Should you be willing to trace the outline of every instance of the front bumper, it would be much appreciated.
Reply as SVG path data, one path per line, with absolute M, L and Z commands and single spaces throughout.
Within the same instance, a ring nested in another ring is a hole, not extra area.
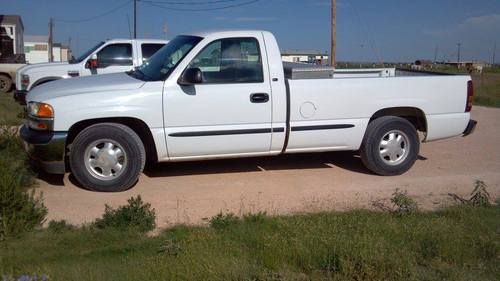
M 464 132 L 463 133 L 463 137 L 465 137 L 473 133 L 475 129 L 478 122 L 474 120 L 470 119 L 468 124 Z
M 26 105 L 26 98 L 28 91 L 24 90 L 16 90 L 14 93 L 14 97 L 15 101 L 22 105 Z
M 55 174 L 64 174 L 66 171 L 64 157 L 65 159 L 65 147 L 67 135 L 67 132 L 49 132 L 32 130 L 25 126 L 20 129 L 20 134 L 25 144 L 25 148 L 31 159 L 35 161 L 35 163 L 48 173 Z

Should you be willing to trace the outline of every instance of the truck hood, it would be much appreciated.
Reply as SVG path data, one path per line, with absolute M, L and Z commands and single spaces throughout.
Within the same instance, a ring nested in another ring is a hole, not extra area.
M 49 70 L 57 69 L 58 68 L 62 68 L 66 69 L 68 67 L 64 67 L 70 64 L 67 62 L 53 62 L 51 63 L 45 63 L 29 64 L 24 66 L 17 71 L 21 74 L 28 74 L 29 76 L 29 72 L 41 72 Z
M 125 73 L 114 73 L 112 74 L 107 74 L 82 77 L 67 79 L 63 79 L 47 83 L 36 87 L 29 92 L 27 96 L 27 102 L 32 101 L 46 101 L 54 98 L 91 93 L 113 91 L 121 91 L 137 89 L 142 87 L 146 82 L 131 77 Z

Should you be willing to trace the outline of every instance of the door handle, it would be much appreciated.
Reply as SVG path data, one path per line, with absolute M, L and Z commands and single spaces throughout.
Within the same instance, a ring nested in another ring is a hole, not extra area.
M 269 100 L 269 95 L 266 93 L 254 93 L 250 95 L 250 101 L 253 103 L 267 103 Z

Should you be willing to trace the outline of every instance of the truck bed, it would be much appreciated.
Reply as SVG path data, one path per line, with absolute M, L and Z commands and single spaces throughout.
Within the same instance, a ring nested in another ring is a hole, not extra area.
M 380 77 L 384 78 L 393 77 L 424 76 L 440 76 L 453 75 L 451 74 L 423 71 L 419 71 L 397 68 L 377 68 L 355 69 L 338 69 L 328 66 L 317 65 L 301 63 L 297 63 L 283 62 L 284 68 L 285 78 L 293 80 L 304 79 L 317 79 L 340 78 L 375 78 Z

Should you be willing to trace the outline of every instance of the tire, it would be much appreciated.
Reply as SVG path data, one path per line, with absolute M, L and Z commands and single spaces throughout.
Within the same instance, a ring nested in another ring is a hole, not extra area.
M 373 120 L 368 126 L 360 150 L 360 155 L 363 163 L 368 169 L 376 174 L 384 176 L 390 176 L 401 175 L 410 169 L 416 161 L 419 153 L 420 143 L 416 128 L 407 120 L 399 117 L 391 116 L 385 116 Z
M 5 93 L 9 92 L 12 87 L 12 82 L 11 78 L 5 75 L 0 75 L 0 93 Z
M 130 128 L 124 125 L 115 123 L 103 123 L 94 125 L 84 129 L 77 135 L 72 144 L 69 156 L 69 163 L 73 175 L 82 186 L 90 190 L 102 192 L 116 192 L 128 190 L 135 184 L 144 168 L 146 159 L 146 155 L 143 143 L 137 134 Z

